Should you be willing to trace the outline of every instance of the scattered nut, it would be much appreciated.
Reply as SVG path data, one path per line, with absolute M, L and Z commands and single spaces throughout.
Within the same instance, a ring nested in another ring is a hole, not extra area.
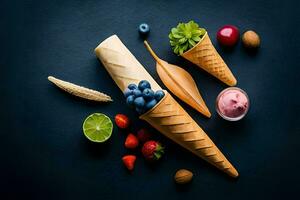
M 243 44 L 246 48 L 250 48 L 252 49 L 256 48 L 260 46 L 260 36 L 259 38 L 258 34 L 251 30 L 247 31 L 243 34 L 242 39 Z
M 177 171 L 174 177 L 175 182 L 178 184 L 185 184 L 189 183 L 192 179 L 193 177 L 193 173 L 190 171 L 185 169 L 181 169 Z

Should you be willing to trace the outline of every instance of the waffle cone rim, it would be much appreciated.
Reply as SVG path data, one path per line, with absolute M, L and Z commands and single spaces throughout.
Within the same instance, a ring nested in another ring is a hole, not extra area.
M 167 95 L 171 95 L 165 90 L 163 90 L 165 94 L 165 96 L 152 108 L 138 117 L 141 119 L 142 119 L 147 115 L 153 111 L 157 107 L 167 98 Z
M 190 53 L 192 51 L 196 48 L 197 48 L 198 44 L 199 46 L 205 38 L 205 37 L 209 37 L 208 34 L 207 30 L 205 34 L 197 44 L 187 51 L 186 51 L 182 54 L 181 55 L 183 58 L 184 56 L 182 55 Z

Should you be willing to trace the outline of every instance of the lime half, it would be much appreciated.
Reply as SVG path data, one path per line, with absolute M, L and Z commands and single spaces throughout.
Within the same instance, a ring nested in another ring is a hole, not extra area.
M 112 134 L 113 126 L 113 124 L 109 117 L 103 114 L 99 113 L 96 113 L 92 114 L 86 118 L 83 124 L 83 131 L 85 136 L 91 141 L 96 142 L 100 142 L 98 143 L 104 142 L 109 139 Z

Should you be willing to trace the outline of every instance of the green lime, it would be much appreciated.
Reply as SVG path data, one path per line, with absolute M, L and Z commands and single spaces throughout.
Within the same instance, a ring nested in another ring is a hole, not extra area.
M 109 117 L 103 114 L 99 113 L 96 113 L 92 114 L 86 118 L 83 124 L 83 131 L 85 136 L 91 141 L 96 142 L 100 142 L 98 143 L 104 142 L 109 139 L 112 134 L 113 126 L 113 124 Z

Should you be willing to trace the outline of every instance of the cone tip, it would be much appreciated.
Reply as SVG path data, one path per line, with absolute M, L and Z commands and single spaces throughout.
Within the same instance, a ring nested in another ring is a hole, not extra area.
M 211 114 L 209 110 L 206 105 L 198 104 L 195 106 L 196 105 L 191 105 L 191 106 L 203 115 L 208 118 L 212 117 L 211 116 Z
M 52 82 L 55 78 L 52 76 L 48 76 L 48 80 Z
M 239 174 L 235 168 L 233 167 L 232 167 L 228 169 L 226 173 L 231 176 L 231 177 L 236 178 L 240 175 Z
M 208 110 L 204 113 L 203 113 L 206 117 L 210 118 L 211 116 L 211 114 L 209 110 L 207 109 Z
M 231 86 L 236 86 L 237 85 L 237 81 L 234 76 L 233 78 L 228 85 Z

